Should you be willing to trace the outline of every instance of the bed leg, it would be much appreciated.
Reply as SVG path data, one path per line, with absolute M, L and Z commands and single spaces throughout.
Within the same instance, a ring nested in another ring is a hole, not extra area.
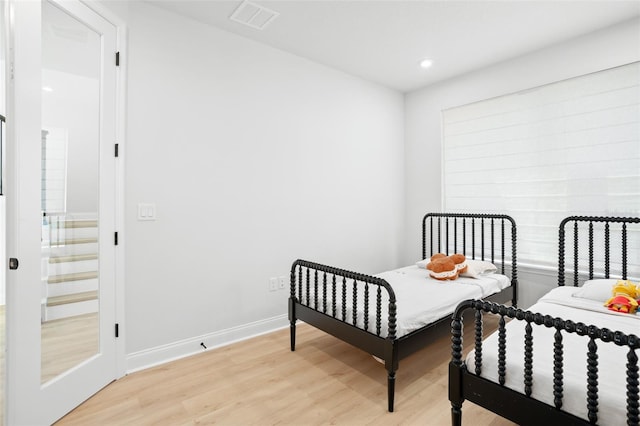
M 290 331 L 290 345 L 291 351 L 295 351 L 296 324 L 297 319 L 295 313 L 295 298 L 291 297 L 289 299 L 289 309 Z
M 395 382 L 395 371 L 389 371 L 388 374 L 388 411 L 393 413 L 394 409 L 394 404 Z
M 385 366 L 388 373 L 388 411 L 393 413 L 394 409 L 395 381 L 396 372 L 398 368 L 398 352 L 395 337 L 387 339 L 384 352 Z M 393 335 L 395 336 L 395 331 Z
M 451 413 L 452 417 L 452 426 L 461 426 L 462 424 L 462 410 L 461 412 L 462 407 L 461 404 L 456 404 L 452 403 Z

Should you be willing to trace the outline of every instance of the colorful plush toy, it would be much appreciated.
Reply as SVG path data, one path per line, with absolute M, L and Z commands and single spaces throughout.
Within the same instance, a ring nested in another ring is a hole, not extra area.
M 467 267 L 465 255 L 459 254 L 448 256 L 442 253 L 436 253 L 431 257 L 430 262 L 426 267 L 430 272 L 430 276 L 438 280 L 453 280 L 457 279 L 460 273 L 465 271 Z
M 637 285 L 628 280 L 620 280 L 612 287 L 612 297 L 605 302 L 604 306 L 613 311 L 628 313 L 635 313 L 638 309 L 640 294 L 640 285 Z

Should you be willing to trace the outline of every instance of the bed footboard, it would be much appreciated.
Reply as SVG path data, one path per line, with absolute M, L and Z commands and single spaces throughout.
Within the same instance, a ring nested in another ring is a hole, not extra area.
M 452 320 L 452 359 L 449 366 L 449 397 L 452 407 L 452 424 L 461 425 L 462 403 L 467 399 L 517 423 L 524 424 L 596 424 L 598 420 L 598 343 L 613 344 L 627 348 L 626 363 L 626 416 L 628 425 L 638 425 L 640 420 L 639 407 L 639 372 L 637 351 L 640 347 L 640 338 L 633 334 L 629 334 L 550 316 L 484 301 L 467 300 L 457 307 Z M 589 337 L 587 353 L 586 378 L 588 421 L 563 411 L 563 359 L 564 351 L 561 331 Z M 533 379 L 533 345 L 532 329 L 539 326 L 555 329 L 553 352 L 553 387 L 554 405 L 549 405 L 531 398 Z M 506 339 L 505 318 L 526 322 L 524 346 L 524 394 L 509 389 L 504 386 L 506 371 Z M 482 323 L 483 312 L 499 315 L 498 342 L 498 384 L 481 378 L 483 340 Z M 474 374 L 470 373 L 463 360 L 462 334 L 463 330 L 462 314 L 467 309 L 475 309 Z
M 395 373 L 398 367 L 398 358 L 396 340 L 396 299 L 393 289 L 384 279 L 303 260 L 296 260 L 291 267 L 289 309 L 291 351 L 295 351 L 296 339 L 296 321 L 299 319 L 341 339 L 371 354 L 383 359 L 388 373 L 388 401 L 389 411 L 393 411 L 393 406 L 395 383 Z

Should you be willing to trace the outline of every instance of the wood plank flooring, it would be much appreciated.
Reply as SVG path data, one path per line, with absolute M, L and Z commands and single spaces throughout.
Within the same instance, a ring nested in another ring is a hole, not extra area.
M 41 326 L 41 382 L 45 383 L 98 353 L 99 347 L 99 320 L 97 312 L 45 322 Z
M 131 374 L 109 385 L 59 421 L 57 425 L 186 425 L 205 424 L 240 425 L 450 425 L 450 407 L 447 394 L 447 379 L 450 350 L 449 336 L 444 334 L 424 349 L 401 361 L 396 378 L 396 400 L 394 413 L 387 413 L 386 369 L 371 356 L 306 324 L 299 324 L 296 352 L 289 351 L 289 330 L 282 330 L 224 347 L 205 351 L 201 354 Z M 514 424 L 466 401 L 463 407 L 464 425 L 508 426 Z M 469 335 L 464 341 L 471 342 L 471 327 L 465 327 Z

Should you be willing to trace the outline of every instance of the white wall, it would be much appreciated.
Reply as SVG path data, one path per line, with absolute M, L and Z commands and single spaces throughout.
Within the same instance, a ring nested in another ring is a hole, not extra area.
M 52 92 L 43 92 L 42 101 L 43 129 L 62 129 L 66 131 L 67 137 L 67 177 L 66 212 L 71 214 L 86 213 L 92 213 L 96 216 L 98 208 L 98 176 L 99 144 L 98 140 L 99 118 L 99 83 L 97 79 L 52 69 L 43 69 L 43 83 L 54 88 Z
M 198 337 L 220 334 L 250 325 L 275 318 L 280 326 L 285 324 L 288 290 L 268 291 L 268 277 L 288 275 L 291 263 L 298 257 L 373 274 L 399 265 L 399 251 L 404 213 L 403 168 L 404 115 L 402 94 L 251 41 L 135 1 L 126 12 L 129 35 L 128 60 L 127 140 L 123 150 L 125 161 L 126 338 L 131 370 L 175 353 L 162 345 L 183 345 L 182 351 L 200 350 Z M 157 221 L 137 221 L 137 203 L 156 203 Z
M 441 211 L 441 110 L 478 101 L 605 69 L 640 60 L 640 19 L 634 20 L 600 31 L 477 71 L 430 86 L 405 95 L 405 227 L 402 255 L 404 263 L 415 261 L 415 255 L 419 250 L 419 242 L 415 237 L 415 229 L 420 223 L 425 211 Z M 542 294 L 555 285 L 555 274 L 539 276 L 540 271 L 522 269 L 520 276 L 520 306 L 528 307 Z

